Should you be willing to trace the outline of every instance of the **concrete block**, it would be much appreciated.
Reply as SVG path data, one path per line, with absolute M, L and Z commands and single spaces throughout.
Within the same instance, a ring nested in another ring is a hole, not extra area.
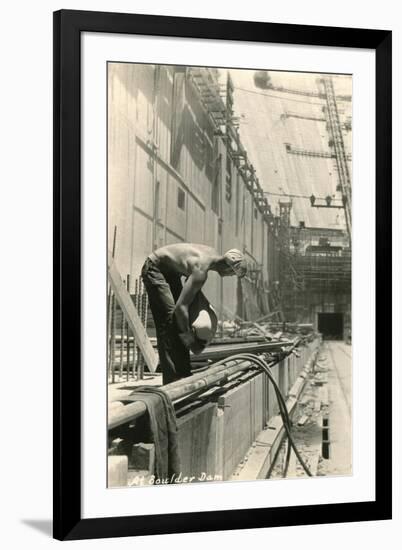
M 151 473 L 155 472 L 154 471 L 155 461 L 155 448 L 154 444 L 150 443 L 138 443 L 133 445 L 132 450 L 130 463 L 130 467 L 135 470 L 146 470 Z
M 251 435 L 252 431 L 252 408 L 251 403 L 250 380 L 232 390 L 220 398 L 220 405 L 224 407 L 224 479 L 228 479 L 231 476 L 237 465 L 244 457 L 251 445 L 254 439 Z
M 279 387 L 281 392 L 284 397 L 286 397 L 287 393 L 287 377 L 288 365 L 291 358 L 288 357 L 281 361 L 278 366 L 279 376 Z
M 119 455 L 121 456 L 114 455 L 116 456 L 108 456 L 108 487 L 120 487 L 127 486 L 128 480 L 128 457 L 125 455 Z
M 214 403 L 208 403 L 178 418 L 177 422 L 178 428 L 179 449 L 180 455 L 182 475 L 185 477 L 193 478 L 193 481 L 202 480 L 205 474 L 208 476 L 216 476 L 219 481 L 220 472 L 216 471 L 218 461 L 217 458 L 217 442 L 221 441 L 222 435 L 219 430 L 220 423 L 224 420 L 219 417 L 219 423 L 217 428 L 217 405 Z M 223 452 L 221 447 L 218 452 Z
M 123 454 L 122 449 L 124 444 L 124 440 L 122 438 L 116 437 L 111 443 L 108 452 L 109 455 L 119 455 Z
M 215 466 L 214 471 L 215 475 L 223 479 L 224 471 L 224 409 L 216 406 L 215 412 L 216 416 L 215 421 Z
M 275 415 L 279 410 L 276 396 L 274 388 L 270 382 L 269 384 L 269 417 L 268 419 Z M 277 384 L 279 383 L 279 369 L 283 367 L 279 365 L 276 365 L 271 368 L 271 373 L 274 379 Z

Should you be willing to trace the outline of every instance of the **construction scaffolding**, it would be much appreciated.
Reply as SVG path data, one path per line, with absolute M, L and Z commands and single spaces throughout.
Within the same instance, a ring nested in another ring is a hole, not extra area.
M 201 102 L 211 117 L 216 127 L 221 128 L 226 124 L 226 107 L 221 89 L 218 82 L 218 69 L 197 67 L 189 67 L 187 73 L 189 78 L 195 86 L 198 92 Z
M 303 281 L 295 266 L 294 257 L 291 251 L 291 231 L 290 218 L 292 207 L 292 201 L 287 201 L 279 200 L 279 207 L 279 270 L 280 274 L 279 278 L 281 302 L 280 307 L 283 313 L 284 319 L 291 320 L 292 312 L 296 306 L 298 293 L 303 289 Z
M 341 308 L 349 309 L 350 305 L 351 283 L 351 252 L 347 235 L 343 231 L 325 228 L 320 229 L 300 227 L 289 227 L 286 248 L 287 262 L 281 263 L 285 272 L 281 275 L 283 309 L 287 320 L 294 322 L 304 322 L 313 318 L 315 309 L 319 307 L 323 309 L 339 304 Z M 290 270 L 291 276 L 285 273 Z

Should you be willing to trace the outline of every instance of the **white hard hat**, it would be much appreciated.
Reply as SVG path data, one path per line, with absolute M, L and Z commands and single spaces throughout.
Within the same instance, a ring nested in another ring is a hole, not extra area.
M 201 309 L 191 325 L 198 339 L 208 343 L 212 341 L 216 333 L 217 327 L 217 316 L 214 310 L 210 304 L 209 307 Z

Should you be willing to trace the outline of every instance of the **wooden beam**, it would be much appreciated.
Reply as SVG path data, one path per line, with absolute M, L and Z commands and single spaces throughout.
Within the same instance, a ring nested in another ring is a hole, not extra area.
M 117 300 L 121 308 L 134 335 L 135 340 L 141 351 L 150 372 L 155 372 L 157 367 L 158 361 L 155 352 L 142 323 L 130 295 L 127 290 L 121 278 L 111 254 L 108 255 L 108 269 L 109 279 Z

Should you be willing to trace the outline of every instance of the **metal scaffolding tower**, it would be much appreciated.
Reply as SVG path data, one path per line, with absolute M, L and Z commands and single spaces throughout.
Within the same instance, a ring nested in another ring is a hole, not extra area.
M 330 77 L 324 77 L 321 81 L 325 91 L 327 106 L 327 113 L 330 132 L 335 152 L 335 157 L 340 185 L 344 202 L 346 223 L 350 241 L 351 243 L 352 221 L 352 194 L 351 181 L 347 161 L 352 159 L 346 154 L 336 99 L 332 78 Z
M 211 68 L 193 67 L 188 67 L 187 72 L 188 76 L 193 83 L 199 94 L 201 101 L 215 123 L 219 127 L 225 127 L 227 116 L 225 103 L 223 99 L 217 77 L 218 73 L 216 69 Z
M 294 256 L 291 252 L 291 232 L 290 217 L 292 206 L 292 201 L 279 201 L 279 230 L 278 234 L 279 240 L 279 276 L 281 295 L 281 308 L 287 320 L 290 311 L 294 310 L 298 293 L 303 287 L 303 281 L 295 267 L 294 262 Z

